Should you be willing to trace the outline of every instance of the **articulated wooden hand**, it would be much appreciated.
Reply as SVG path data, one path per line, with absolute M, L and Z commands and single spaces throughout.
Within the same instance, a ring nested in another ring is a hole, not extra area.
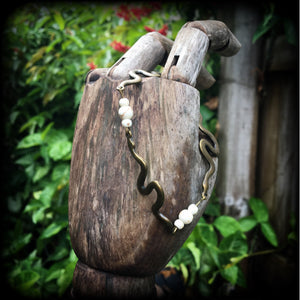
M 74 295 L 134 297 L 149 295 L 153 292 L 153 276 L 163 268 L 185 241 L 204 212 L 216 178 L 217 154 L 217 144 L 212 135 L 200 126 L 200 133 L 198 126 L 200 118 L 200 97 L 198 89 L 209 88 L 214 82 L 214 78 L 201 66 L 207 50 L 216 51 L 225 56 L 233 55 L 240 49 L 240 44 L 224 24 L 217 21 L 194 21 L 186 24 L 179 32 L 174 43 L 158 33 L 150 33 L 140 39 L 109 69 L 96 69 L 88 74 L 85 89 L 78 113 L 73 145 L 69 198 L 69 223 L 72 246 L 79 259 L 74 275 Z M 129 76 L 129 72 L 138 69 L 150 72 L 159 64 L 165 66 L 160 77 L 144 77 L 133 84 L 126 85 L 121 96 L 117 89 L 124 80 L 131 80 L 134 75 Z M 122 126 L 118 113 L 120 105 L 126 105 L 133 108 L 134 115 L 126 128 Z M 163 201 L 158 202 L 159 190 L 154 188 L 141 192 L 155 181 L 163 190 Z M 141 188 L 141 172 L 143 168 L 140 158 L 147 165 Z M 169 220 L 172 225 L 168 227 L 159 214 Z M 129 106 L 127 102 L 118 104 L 121 97 L 129 99 Z

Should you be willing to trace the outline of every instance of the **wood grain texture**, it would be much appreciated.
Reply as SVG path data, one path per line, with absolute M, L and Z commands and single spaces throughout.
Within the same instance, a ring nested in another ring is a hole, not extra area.
M 299 139 L 298 116 L 298 105 L 296 71 L 290 70 L 289 71 L 275 72 L 268 73 L 266 84 L 266 97 L 263 102 L 261 113 L 261 124 L 259 133 L 258 164 L 260 166 L 257 173 L 257 190 L 258 194 L 267 205 L 270 213 L 270 221 L 275 229 L 280 243 L 284 243 L 290 231 L 290 219 L 292 214 L 296 213 L 299 199 L 299 182 L 298 167 Z
M 290 222 L 292 214 L 297 214 L 299 198 L 299 172 L 298 168 L 299 162 L 299 109 L 297 89 L 298 85 L 297 74 L 297 62 L 296 48 L 290 45 L 284 36 L 278 36 L 272 44 L 269 40 L 265 47 L 264 52 L 269 54 L 270 60 L 265 76 L 265 96 L 261 104 L 260 117 L 260 129 L 258 133 L 258 157 L 257 184 L 257 193 L 267 205 L 270 213 L 270 221 L 276 232 L 280 244 L 285 243 L 287 235 L 291 232 Z
M 140 38 L 109 70 L 106 75 L 114 79 L 123 79 L 128 78 L 129 71 L 136 69 L 141 69 L 146 71 L 150 71 L 154 70 L 156 66 L 160 64 L 164 59 L 167 54 L 166 50 L 162 44 L 156 39 L 152 33 L 148 33 Z
M 153 299 L 156 295 L 155 285 L 155 280 L 154 276 L 146 277 L 136 277 L 124 276 L 108 273 L 93 269 L 78 261 L 74 272 L 73 281 L 72 297 L 76 299 L 93 299 L 97 298 L 102 299 L 147 299 L 149 298 Z
M 93 268 L 121 275 L 134 276 L 150 276 L 160 271 L 177 251 L 191 232 L 205 209 L 207 201 L 201 204 L 197 215 L 192 223 L 174 235 L 152 214 L 151 207 L 157 198 L 154 191 L 148 196 L 142 196 L 137 192 L 136 181 L 140 171 L 138 165 L 131 156 L 127 146 L 125 131 L 121 126 L 118 114 L 118 101 L 120 97 L 115 87 L 121 82 L 105 77 L 101 77 L 86 86 L 78 114 L 72 151 L 69 198 L 69 224 L 71 240 L 74 251 L 81 261 Z M 146 160 L 149 166 L 148 182 L 158 179 L 164 190 L 166 199 L 161 211 L 173 221 L 178 217 L 178 213 L 192 203 L 196 203 L 201 197 L 202 180 L 209 166 L 199 153 L 199 132 L 198 128 L 200 100 L 198 91 L 188 85 L 159 78 L 145 78 L 142 83 L 126 87 L 125 96 L 129 98 L 135 114 L 133 120 L 132 130 L 137 152 Z M 208 194 L 210 196 L 215 180 L 215 174 L 211 179 Z
M 213 76 L 203 67 L 201 67 L 200 71 L 197 78 L 195 87 L 199 90 L 204 90 L 210 88 L 215 82 L 215 80 Z M 155 32 L 153 36 L 155 38 L 160 41 L 169 56 L 169 54 L 173 46 L 174 42 L 166 37 L 157 32 Z M 167 57 L 166 58 L 166 59 L 160 63 L 160 65 L 165 66 L 166 61 Z
M 216 52 L 221 55 L 226 57 L 235 55 L 240 49 L 241 45 L 239 41 L 232 33 L 229 29 L 223 22 L 214 20 L 206 20 L 202 21 L 196 21 L 188 22 L 183 26 L 188 27 L 196 28 L 204 32 L 208 37 L 210 41 L 209 50 Z
M 195 87 L 202 65 L 205 56 L 209 45 L 209 40 L 206 34 L 199 30 L 195 28 L 189 27 L 183 27 L 178 33 L 176 37 L 175 41 L 168 58 L 163 71 L 161 75 L 162 78 L 183 82 Z
M 221 201 L 224 205 L 224 213 L 229 214 L 238 218 L 246 216 L 249 212 L 248 203 L 249 198 L 255 194 L 255 173 L 257 146 L 258 112 L 259 105 L 258 101 L 256 69 L 259 63 L 259 44 L 252 44 L 251 40 L 259 22 L 259 17 L 255 8 L 251 9 L 241 4 L 236 6 L 235 11 L 231 12 L 228 18 L 234 21 L 236 35 L 243 45 L 238 55 L 228 58 L 221 58 L 220 102 L 219 106 L 218 115 L 220 126 L 219 136 L 220 152 L 220 171 L 218 175 L 217 193 Z

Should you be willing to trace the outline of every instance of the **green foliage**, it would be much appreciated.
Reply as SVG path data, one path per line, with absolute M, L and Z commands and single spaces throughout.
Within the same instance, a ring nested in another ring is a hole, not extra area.
M 128 7 L 98 5 L 90 3 L 83 4 L 63 4 L 47 5 L 29 4 L 16 11 L 8 19 L 3 36 L 5 46 L 2 50 L 3 66 L 3 86 L 6 101 L 3 107 L 6 117 L 5 123 L 6 143 L 10 161 L 6 167 L 8 171 L 5 187 L 7 197 L 4 220 L 8 230 L 4 233 L 4 241 L 2 255 L 9 284 L 21 294 L 31 297 L 63 296 L 69 289 L 77 259 L 71 248 L 68 230 L 68 187 L 73 135 L 77 111 L 83 92 L 85 77 L 90 68 L 97 66 L 103 68 L 111 66 L 123 54 L 113 47 L 112 42 L 116 41 L 129 48 L 140 36 L 147 33 L 145 25 L 155 30 L 167 29 L 168 38 L 174 38 L 182 25 L 186 22 L 177 11 L 175 6 L 168 4 L 161 7 L 152 7 L 146 4 L 134 4 L 130 7 L 128 20 L 117 15 L 126 11 Z
M 250 207 L 253 212 L 255 218 L 260 227 L 261 230 L 266 239 L 274 246 L 278 246 L 278 243 L 276 235 L 270 223 L 269 222 L 269 215 L 268 210 L 265 204 L 259 199 L 255 198 L 251 198 L 249 202 Z
M 260 233 L 274 247 L 278 247 L 277 237 L 269 221 L 269 214 L 266 206 L 260 199 L 252 198 L 248 201 L 253 214 L 249 216 L 237 220 L 230 216 L 220 215 L 220 208 L 217 198 L 213 195 L 211 201 L 206 210 L 204 215 L 198 223 L 192 233 L 182 247 L 172 259 L 169 265 L 177 268 L 182 271 L 184 279 L 188 286 L 195 286 L 196 283 L 200 294 L 204 296 L 212 296 L 215 289 L 214 283 L 219 276 L 233 285 L 238 285 L 246 288 L 246 281 L 239 263 L 244 259 L 252 256 L 265 253 L 253 253 L 250 246 L 253 238 L 249 238 L 249 232 L 258 234 L 256 229 L 260 229 Z
M 218 133 L 217 132 L 216 128 L 218 120 L 217 119 L 217 106 L 214 108 L 210 108 L 208 104 L 211 99 L 218 98 L 219 90 L 219 86 L 218 81 L 220 69 L 220 55 L 213 53 L 207 53 L 207 59 L 204 65 L 208 72 L 215 78 L 217 82 L 210 88 L 206 90 L 200 91 L 201 98 L 201 102 L 200 111 L 203 119 L 201 124 L 207 129 L 214 134 Z
M 254 43 L 263 36 L 269 33 L 273 34 L 274 36 L 283 33 L 290 44 L 297 46 L 298 42 L 297 26 L 295 21 L 290 18 L 290 16 L 283 16 L 282 12 L 278 11 L 279 7 L 276 7 L 274 3 L 270 2 L 268 6 L 265 11 L 262 23 L 258 27 L 255 32 L 253 36 L 252 41 Z
M 270 9 L 264 16 L 263 22 L 261 23 L 254 34 L 252 41 L 254 43 L 262 36 L 268 32 L 278 21 L 278 17 L 274 15 L 274 4 L 270 4 Z

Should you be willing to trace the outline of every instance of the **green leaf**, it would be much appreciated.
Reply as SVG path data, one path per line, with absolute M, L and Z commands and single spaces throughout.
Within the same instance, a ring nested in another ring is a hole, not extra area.
M 20 113 L 20 111 L 14 111 L 10 114 L 9 119 L 11 124 L 14 124 L 16 120 Z
M 35 209 L 32 215 L 32 220 L 34 224 L 36 224 L 44 219 L 45 209 L 46 211 L 47 207 L 42 207 L 40 208 L 36 210 Z
M 199 274 L 200 276 L 204 276 L 203 275 L 208 273 L 212 271 L 214 267 L 214 265 L 208 264 L 201 262 L 201 266 Z
M 29 135 L 25 137 L 18 143 L 17 148 L 18 149 L 23 149 L 32 147 L 37 146 L 42 144 L 43 142 L 42 138 L 41 133 L 35 133 L 30 135 Z
M 45 105 L 49 102 L 53 100 L 59 92 L 59 90 L 57 89 L 52 89 L 50 90 L 44 95 L 43 100 L 43 104 Z
M 185 247 L 181 247 L 174 257 L 172 259 L 169 265 L 170 266 L 175 267 L 180 269 L 180 264 L 183 263 L 186 265 L 192 265 L 195 263 L 194 260 L 193 256 L 190 251 L 186 248 Z
M 34 199 L 39 200 L 42 193 L 42 190 L 38 190 L 40 191 L 34 191 L 33 194 Z
M 76 265 L 76 262 L 70 262 L 66 267 L 61 273 L 61 276 L 58 278 L 57 283 L 59 287 L 58 293 L 60 297 L 61 296 L 62 296 L 70 285 L 71 285 L 73 277 L 74 270 Z
M 45 16 L 40 19 L 39 20 L 36 24 L 35 26 L 35 30 L 39 29 L 41 27 L 51 19 L 51 17 L 49 16 Z
M 42 139 L 44 140 L 47 134 L 50 130 L 54 124 L 54 122 L 52 122 L 48 124 L 46 128 L 45 128 L 41 134 Z
M 84 47 L 84 43 L 80 40 L 81 39 L 77 37 L 72 35 L 67 35 L 66 37 L 73 41 L 79 48 L 83 48 Z
M 34 156 L 31 152 L 30 154 L 27 154 L 21 157 L 14 162 L 17 164 L 19 164 L 23 166 L 27 166 L 33 164 L 35 160 Z
M 210 119 L 215 116 L 215 113 L 212 111 L 206 106 L 202 104 L 201 106 L 200 104 L 200 111 L 204 121 L 208 121 Z
M 252 43 L 254 43 L 262 36 L 268 32 L 271 28 L 275 26 L 275 25 L 279 19 L 278 17 L 274 15 L 274 5 L 271 4 L 270 11 L 269 13 L 264 16 L 264 20 L 263 21 L 258 27 L 256 31 L 253 36 Z
M 10 196 L 8 197 L 7 202 L 7 206 L 10 212 L 16 213 L 20 211 L 22 207 L 22 198 L 20 194 L 16 194 L 14 197 Z
M 269 222 L 263 222 L 259 225 L 261 225 L 261 230 L 264 235 L 269 242 L 274 246 L 276 247 L 278 246 L 278 242 L 276 234 L 274 230 Z
M 187 281 L 189 272 L 188 271 L 187 267 L 182 263 L 180 265 L 180 269 L 181 271 L 185 282 Z
M 68 140 L 68 136 L 61 130 L 57 130 L 52 128 L 51 129 L 47 134 L 45 137 L 44 141 L 50 146 L 55 143 L 61 141 L 66 141 Z
M 246 236 L 241 232 L 238 231 L 233 234 L 225 238 L 220 242 L 219 249 L 222 251 L 228 251 L 233 252 L 239 255 L 242 255 L 247 254 L 248 250 L 248 246 Z
M 189 249 L 193 256 L 195 263 L 195 269 L 198 270 L 200 269 L 200 262 L 201 254 L 201 250 L 198 248 L 197 247 L 194 242 L 189 242 L 189 244 L 188 242 L 186 246 L 187 248 L 188 249 Z
M 284 23 L 285 35 L 287 39 L 288 43 L 290 43 L 292 45 L 297 46 L 298 41 L 298 37 L 296 27 L 294 23 L 293 23 L 291 19 L 286 18 L 285 20 L 284 18 Z
M 235 285 L 237 281 L 238 277 L 238 266 L 234 265 L 229 267 L 225 267 L 225 269 L 221 270 L 221 272 L 220 273 L 222 277 L 228 281 L 233 285 Z
M 54 250 L 56 251 L 48 257 L 47 260 L 48 261 L 58 261 L 64 258 L 68 255 L 68 250 L 64 247 L 60 247 Z
M 215 271 L 214 273 L 213 271 L 212 277 L 208 280 L 208 284 L 211 285 L 214 281 L 219 272 L 220 271 Z
M 216 246 L 218 242 L 217 234 L 216 233 L 213 226 L 209 224 L 199 224 L 200 226 L 196 229 L 197 231 L 195 232 L 196 236 L 200 239 L 208 246 Z
M 241 231 L 241 227 L 238 221 L 231 217 L 227 216 L 221 216 L 216 219 L 215 220 L 213 224 L 219 230 L 221 234 L 225 237 L 229 236 L 238 231 Z
M 48 271 L 49 275 L 46 277 L 45 282 L 48 282 L 54 279 L 58 279 L 60 277 L 63 270 L 60 267 L 59 269 L 51 270 Z
M 49 207 L 51 203 L 52 198 L 57 189 L 57 184 L 55 183 L 50 183 L 44 188 L 41 194 L 39 199 L 43 204 L 44 206 Z
M 72 263 L 73 262 L 77 263 L 78 259 L 73 249 L 70 250 L 69 259 Z
M 242 232 L 246 232 L 249 231 L 255 227 L 258 223 L 255 217 L 253 216 L 248 216 L 243 218 L 242 218 L 238 220 L 239 224 L 240 224 L 241 230 Z
M 230 262 L 234 264 L 237 264 L 238 263 L 245 258 L 249 257 L 248 256 L 248 254 L 246 254 L 239 256 L 230 258 Z
M 48 45 L 46 49 L 46 53 L 48 53 L 54 48 L 56 44 L 61 43 L 62 39 L 61 37 L 60 37 L 56 39 Z
M 34 176 L 34 171 L 35 167 L 34 169 L 34 164 L 32 164 L 25 168 L 25 172 L 28 177 L 31 178 Z
M 209 255 L 211 259 L 210 264 L 213 264 L 220 268 L 222 265 L 222 263 L 220 259 L 221 258 L 220 254 L 220 250 L 216 247 L 215 246 L 211 246 L 207 248 Z
M 49 146 L 49 155 L 52 159 L 56 161 L 62 159 L 67 155 L 71 153 L 72 147 L 72 143 L 69 141 L 59 141 Z
M 55 11 L 54 16 L 54 18 L 56 22 L 59 26 L 60 30 L 63 30 L 65 26 L 65 22 L 61 14 L 59 13 L 61 12 Z
M 42 233 L 40 237 L 40 239 L 45 239 L 57 234 L 58 233 L 68 225 L 68 223 L 67 221 L 63 221 L 61 222 L 53 223 L 48 226 Z
M 14 286 L 17 290 L 24 291 L 28 290 L 29 289 L 39 280 L 40 276 L 38 273 L 31 270 L 27 270 L 23 271 L 14 278 Z
M 293 231 L 289 233 L 287 239 L 288 237 L 288 241 L 291 242 L 297 242 L 298 240 L 298 236 L 296 232 L 294 231 Z
M 58 181 L 64 180 L 69 178 L 70 170 L 70 165 L 68 164 L 60 164 L 54 167 L 51 177 L 51 179 L 54 181 Z
M 49 172 L 50 166 L 48 165 L 44 166 L 41 166 L 37 167 L 35 174 L 32 180 L 34 183 L 38 181 L 42 178 Z
M 26 129 L 30 127 L 35 128 L 36 125 L 39 125 L 37 126 L 42 127 L 45 121 L 45 117 L 40 114 L 41 115 L 37 115 L 28 120 L 20 129 L 19 132 L 23 132 Z
M 250 198 L 249 203 L 249 205 L 254 214 L 255 217 L 258 222 L 264 222 L 268 221 L 269 217 L 268 209 L 264 202 L 260 199 L 256 198 Z
M 83 93 L 84 92 L 81 91 L 77 92 L 74 98 L 74 108 L 77 108 L 81 101 Z
M 43 56 L 46 50 L 46 46 L 42 46 L 44 47 L 39 48 L 36 53 L 32 55 L 31 59 L 29 60 L 25 66 L 26 69 L 31 67 L 34 63 L 41 59 L 42 59 Z
M 4 250 L 3 253 L 5 255 L 11 255 L 17 253 L 22 249 L 30 242 L 32 237 L 32 233 L 28 233 L 14 238 L 8 249 L 2 249 Z

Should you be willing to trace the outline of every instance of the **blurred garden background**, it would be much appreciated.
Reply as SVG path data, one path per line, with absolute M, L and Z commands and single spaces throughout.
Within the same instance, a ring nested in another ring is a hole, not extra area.
M 250 143 L 249 179 L 241 185 L 250 187 L 244 196 L 235 197 L 236 191 L 228 188 L 225 177 L 233 177 L 237 183 L 241 175 L 225 173 L 227 157 L 237 155 L 225 149 L 227 139 L 221 128 L 242 126 L 238 123 L 227 124 L 224 119 L 236 120 L 240 113 L 236 104 L 233 108 L 221 106 L 221 98 L 225 96 L 226 68 L 230 68 L 216 53 L 208 53 L 204 67 L 216 78 L 216 84 L 211 88 L 201 92 L 201 110 L 205 126 L 220 139 L 221 152 L 226 153 L 220 160 L 220 172 L 216 190 L 204 215 L 190 237 L 168 265 L 180 271 L 185 286 L 184 297 L 211 297 L 255 293 L 253 287 L 265 287 L 265 292 L 270 295 L 277 290 L 277 281 L 292 292 L 296 292 L 298 238 L 298 101 L 296 93 L 298 40 L 297 8 L 296 1 L 282 7 L 280 3 L 269 1 L 240 8 L 215 1 L 196 3 L 164 3 L 158 2 L 101 4 L 92 2 L 32 3 L 17 7 L 6 16 L 2 31 L 2 101 L 1 105 L 3 126 L 2 173 L 2 199 L 1 203 L 2 219 L 2 281 L 7 288 L 23 296 L 39 298 L 67 297 L 70 292 L 72 278 L 77 259 L 71 247 L 68 232 L 68 187 L 72 144 L 77 112 L 83 92 L 86 74 L 92 69 L 110 67 L 139 37 L 154 30 L 174 40 L 179 29 L 189 20 L 217 19 L 224 21 L 235 35 L 239 21 L 236 11 L 240 9 L 248 16 L 253 16 L 257 23 L 240 25 L 252 29 L 242 36 L 248 39 L 241 45 L 258 56 L 252 60 L 249 73 L 255 79 L 253 85 L 256 104 L 254 108 L 252 124 L 256 134 L 246 138 Z M 264 180 L 268 174 L 281 174 L 285 181 L 280 180 L 274 175 L 272 196 L 266 192 Z M 260 274 L 267 277 L 273 275 L 272 279 L 258 282 L 252 276 Z M 243 212 L 236 212 L 240 199 L 244 201 Z M 286 123 L 279 123 L 282 118 L 288 122 L 286 132 L 279 132 Z M 241 74 L 247 67 L 247 61 L 240 63 Z M 222 117 L 220 105 L 228 114 Z M 284 282 L 280 278 L 284 275 L 288 276 Z M 285 103 L 292 103 L 286 109 Z M 281 168 L 279 161 L 285 162 Z M 278 145 L 287 147 L 282 150 Z M 276 64 L 281 59 L 283 63 Z

